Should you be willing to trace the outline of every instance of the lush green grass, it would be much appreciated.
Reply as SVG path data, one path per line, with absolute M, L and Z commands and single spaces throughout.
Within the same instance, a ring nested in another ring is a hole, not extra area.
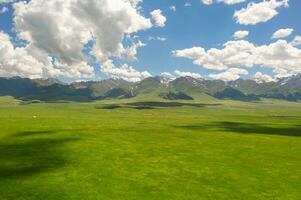
M 278 101 L 266 101 L 259 103 L 247 103 L 226 101 L 218 102 L 209 101 L 215 105 L 206 105 L 207 102 L 195 102 L 190 106 L 155 103 L 141 104 L 128 104 L 127 100 L 86 103 L 35 104 L 23 105 L 9 98 L 0 98 L 0 200 L 8 200 L 77 199 L 81 200 L 110 199 L 198 199 L 244 199 L 300 199 L 301 195 L 301 104 Z M 102 109 L 103 105 L 120 104 L 124 108 L 110 109 Z

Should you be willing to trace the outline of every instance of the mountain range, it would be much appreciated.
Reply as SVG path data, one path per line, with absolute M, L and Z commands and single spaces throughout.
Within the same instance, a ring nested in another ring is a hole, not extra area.
M 16 77 L 10 78 L 0 78 L 0 96 L 12 96 L 19 100 L 30 101 L 36 100 L 43 101 L 88 101 L 108 99 L 130 98 L 142 96 L 149 96 L 172 100 L 191 100 L 201 98 L 205 96 L 218 99 L 228 99 L 246 101 L 257 101 L 263 98 L 268 98 L 281 99 L 291 101 L 297 101 L 301 100 L 301 74 L 289 77 L 280 79 L 276 82 L 263 82 L 259 83 L 253 80 L 245 80 L 241 79 L 234 81 L 227 82 L 219 80 L 212 80 L 198 79 L 190 77 L 180 77 L 176 79 L 169 79 L 161 76 L 147 78 L 139 82 L 129 82 L 119 79 L 109 79 L 100 81 L 78 82 L 67 84 L 56 79 L 32 79 Z

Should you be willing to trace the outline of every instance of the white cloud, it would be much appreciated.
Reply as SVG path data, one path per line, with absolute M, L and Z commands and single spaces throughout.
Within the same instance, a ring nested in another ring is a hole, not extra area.
M 295 72 L 301 72 L 301 49 L 295 47 L 290 43 L 289 43 L 284 40 L 279 40 L 273 43 L 266 45 L 257 46 L 247 41 L 243 40 L 236 41 L 229 41 L 224 44 L 222 49 L 213 48 L 206 51 L 203 47 L 194 47 L 190 49 L 178 50 L 171 52 L 176 57 L 180 57 L 187 58 L 193 60 L 193 63 L 208 69 L 221 70 L 225 70 L 229 68 L 247 67 L 251 67 L 258 66 L 267 67 L 276 69 L 280 68 Z
M 124 50 L 122 53 L 126 59 L 127 58 L 130 61 L 136 61 L 137 59 L 136 54 L 137 56 L 137 49 L 142 47 L 146 46 L 146 44 L 140 41 L 136 42 L 138 43 L 135 43 L 131 46 L 125 49 Z
M 292 46 L 297 46 L 301 45 L 301 36 L 295 36 L 294 40 L 290 43 Z
M 250 67 L 254 65 L 254 60 L 256 59 L 252 53 L 252 50 L 255 48 L 253 44 L 243 40 L 239 40 L 237 41 L 230 41 L 224 44 L 224 49 L 219 49 L 213 48 L 206 51 L 201 47 L 194 47 L 190 49 L 178 50 L 172 52 L 174 56 L 192 59 L 194 64 L 201 66 L 207 69 L 218 70 L 225 70 L 229 68 L 235 67 L 239 67 L 243 66 L 246 67 Z
M 188 72 L 184 72 L 179 70 L 175 70 L 173 73 L 165 72 L 161 73 L 160 76 L 171 80 L 181 77 L 191 77 L 197 79 L 202 79 L 203 77 L 202 75 L 198 73 Z
M 295 29 L 288 28 L 286 29 L 280 29 L 273 33 L 272 38 L 273 39 L 283 38 L 288 36 L 291 35 L 294 30 Z
M 190 59 L 195 60 L 196 60 L 201 57 L 205 55 L 206 53 L 204 48 L 200 47 L 192 47 L 192 48 L 180 50 L 173 51 L 172 54 L 177 57 L 181 57 Z
M 257 82 L 257 83 L 261 83 L 274 82 L 277 80 L 275 79 L 271 76 L 266 74 L 260 73 L 262 72 L 257 72 L 254 76 L 253 80 Z
M 276 69 L 272 71 L 275 73 L 274 79 L 277 79 L 289 77 L 294 75 L 295 74 L 297 73 L 294 73 L 285 69 L 279 68 Z
M 47 67 L 41 63 L 28 54 L 28 52 L 23 48 L 15 48 L 11 42 L 10 37 L 6 34 L 2 32 L 0 32 L 0 76 L 6 77 L 15 76 L 30 77 L 35 78 L 39 78 L 43 76 L 43 69 Z M 34 68 L 30 66 L 35 66 Z
M 248 36 L 249 35 L 249 31 L 245 31 L 239 30 L 240 31 L 236 31 L 233 35 L 234 38 L 237 39 L 242 39 Z
M 257 3 L 252 2 L 248 4 L 247 8 L 242 8 L 241 10 L 235 11 L 234 18 L 235 18 L 237 23 L 245 25 L 254 25 L 261 22 L 265 22 L 271 19 L 277 15 L 278 15 L 278 11 L 276 9 L 280 7 L 287 7 L 289 6 L 288 2 L 290 1 L 288 0 L 279 0 L 281 1 L 275 0 L 264 0 L 263 2 Z
M 275 68 L 275 69 L 280 68 L 295 72 L 301 72 L 301 49 L 299 49 L 293 46 L 284 40 L 279 40 L 275 42 L 268 45 L 264 45 L 260 46 L 255 49 L 253 54 L 258 58 L 257 62 L 254 61 L 254 64 L 258 64 L 262 66 L 268 67 Z
M 164 27 L 167 20 L 165 16 L 162 15 L 162 11 L 159 9 L 157 9 L 155 10 L 150 13 L 154 22 L 155 26 L 160 27 Z
M 208 5 L 212 4 L 213 2 L 213 0 L 201 0 L 203 4 Z
M 168 72 L 164 72 L 160 74 L 161 77 L 173 80 L 174 79 L 176 78 L 175 75 L 172 74 Z
M 125 64 L 120 67 L 117 67 L 114 65 L 112 60 L 108 60 L 103 63 L 102 64 L 102 72 L 111 77 L 117 79 L 122 79 L 127 81 L 134 82 L 140 81 L 148 77 L 149 77 L 153 76 L 148 72 L 146 71 L 140 72 L 136 70 L 132 67 Z
M 94 72 L 93 68 L 83 62 L 78 63 L 72 66 L 66 66 L 63 64 L 58 63 L 58 61 L 54 60 L 50 57 L 45 56 L 45 60 L 41 61 L 37 60 L 32 54 L 32 50 L 30 46 L 22 47 L 14 47 L 10 40 L 10 37 L 6 34 L 0 31 L 0 76 L 8 77 L 17 76 L 33 78 L 51 77 L 55 77 L 62 76 L 68 77 L 89 78 L 93 76 Z
M 174 12 L 177 10 L 176 6 L 173 5 L 169 7 L 170 10 Z
M 209 74 L 209 76 L 210 78 L 217 79 L 225 81 L 233 81 L 239 79 L 241 75 L 247 75 L 249 74 L 247 70 L 238 68 L 231 68 L 226 71 L 221 73 L 215 74 Z
M 197 79 L 201 79 L 202 77 L 202 75 L 198 73 L 187 72 L 183 72 L 178 70 L 175 70 L 174 73 L 176 77 L 191 77 Z
M 208 5 L 210 5 L 214 3 L 218 3 L 223 2 L 223 3 L 231 5 L 234 4 L 245 2 L 247 0 L 201 0 L 203 4 Z
M 43 66 L 51 67 L 57 70 L 56 75 L 80 77 L 90 75 L 94 73 L 93 68 L 88 64 L 89 58 L 83 51 L 88 43 L 92 45 L 89 54 L 95 57 L 100 64 L 105 63 L 112 58 L 123 59 L 136 60 L 137 48 L 145 46 L 142 42 L 138 42 L 126 47 L 124 44 L 124 39 L 126 35 L 130 35 L 143 30 L 150 29 L 152 25 L 150 20 L 141 15 L 139 6 L 140 0 L 88 0 L 84 1 L 64 0 L 53 0 L 49 1 L 41 0 L 33 0 L 29 1 L 21 1 L 13 4 L 14 10 L 14 28 L 19 39 L 25 41 L 27 47 L 21 48 L 43 68 L 43 73 L 39 71 L 39 76 L 51 75 L 46 73 Z M 35 65 L 31 64 L 28 69 L 28 74 Z M 2 74 L 4 70 L 9 71 L 8 67 L 2 67 Z M 27 75 L 20 71 L 20 75 Z M 20 63 L 23 63 L 19 55 Z M 18 64 L 18 60 L 15 60 L 16 64 Z
M 85 44 L 91 40 L 95 40 L 95 44 L 93 47 L 93 51 L 98 59 L 105 59 L 110 56 L 120 56 L 125 49 L 122 44 L 124 34 L 128 34 L 149 28 L 151 24 L 149 20 L 141 16 L 133 5 L 132 1 L 116 0 L 105 0 L 99 1 L 95 0 L 83 1 L 63 0 L 44 1 L 40 0 L 31 0 L 29 3 L 21 2 L 14 4 L 15 10 L 15 15 L 14 20 L 18 36 L 22 39 L 27 41 L 36 47 L 48 54 L 55 55 L 59 61 L 69 64 L 83 59 L 82 50 Z

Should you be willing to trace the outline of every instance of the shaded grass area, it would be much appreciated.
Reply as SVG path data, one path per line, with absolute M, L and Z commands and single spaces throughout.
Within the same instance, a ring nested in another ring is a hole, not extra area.
M 111 109 L 126 108 L 130 108 L 139 110 L 148 109 L 164 108 L 171 107 L 179 107 L 188 106 L 192 107 L 201 108 L 207 106 L 219 106 L 223 104 L 213 104 L 195 103 L 177 102 L 166 102 L 152 101 L 148 101 L 146 102 L 137 102 L 121 104 L 114 104 L 102 106 L 101 107 L 97 106 L 96 108 L 101 109 Z
M 301 184 L 301 142 L 300 137 L 301 105 L 295 103 L 271 102 L 253 104 L 222 101 L 215 104 L 211 102 L 135 102 L 122 100 L 90 103 L 48 104 L 43 103 L 26 105 L 8 104 L 1 104 L 0 117 L 0 200 L 83 200 L 103 200 L 120 199 L 129 200 L 136 199 L 151 200 L 213 199 L 242 199 L 246 200 L 261 199 L 299 199 Z M 97 109 L 108 105 L 122 105 L 131 109 Z M 153 109 L 133 109 L 137 106 L 148 106 Z
M 6 179 L 19 178 L 26 176 L 31 176 L 38 173 L 44 173 L 50 170 L 54 170 L 64 165 L 66 161 L 62 147 L 66 143 L 79 139 L 77 138 L 61 136 L 56 136 L 58 130 L 48 130 L 46 131 L 30 131 L 18 132 L 11 136 L 5 137 L 0 140 L 0 180 Z
M 270 135 L 289 136 L 300 137 L 301 135 L 301 125 L 295 125 L 291 127 L 278 127 L 274 125 L 274 127 L 268 126 L 264 124 L 253 123 L 237 122 L 232 122 L 223 121 L 219 122 L 212 122 L 214 123 L 203 125 L 205 124 L 197 125 L 192 125 L 176 126 L 176 127 L 185 129 L 193 131 L 199 131 L 210 130 L 224 131 L 232 133 L 249 134 L 263 134 Z

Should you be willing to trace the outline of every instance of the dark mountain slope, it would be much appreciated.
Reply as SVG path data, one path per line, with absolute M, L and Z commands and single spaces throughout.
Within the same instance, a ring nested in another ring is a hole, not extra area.
M 251 101 L 260 100 L 260 98 L 259 98 L 254 95 L 247 95 L 242 92 L 242 91 L 235 89 L 231 87 L 227 87 L 222 91 L 218 92 L 214 94 L 214 98 L 215 97 L 219 99 L 228 99 L 244 101 Z

